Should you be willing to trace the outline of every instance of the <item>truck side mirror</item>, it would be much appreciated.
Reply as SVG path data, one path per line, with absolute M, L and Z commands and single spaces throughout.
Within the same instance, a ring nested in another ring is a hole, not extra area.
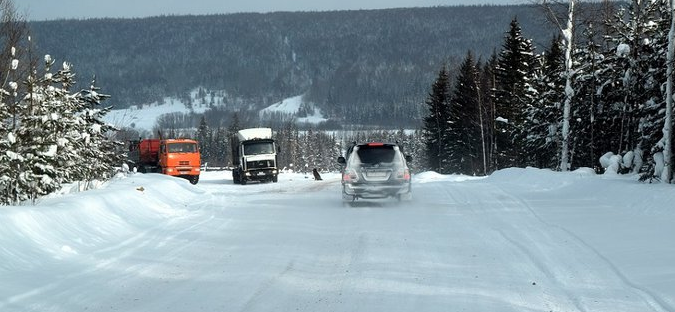
M 339 156 L 337 159 L 337 162 L 340 164 L 344 165 L 346 162 L 345 158 L 343 156 Z
M 412 156 L 408 155 L 406 155 L 405 158 L 406 162 L 412 162 Z

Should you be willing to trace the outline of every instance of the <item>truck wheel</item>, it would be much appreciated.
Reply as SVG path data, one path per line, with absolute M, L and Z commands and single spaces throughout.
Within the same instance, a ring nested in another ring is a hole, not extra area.
M 277 183 L 278 181 L 278 176 L 273 176 L 272 181 L 273 183 Z
M 237 172 L 235 171 L 232 172 L 233 179 L 233 183 L 235 184 L 239 184 L 240 182 L 239 176 Z
M 197 184 L 199 180 L 199 176 L 198 175 L 196 176 L 191 176 L 189 180 L 191 184 L 195 185 Z
M 241 177 L 240 182 L 241 185 L 246 185 L 247 183 L 246 179 L 245 177 Z

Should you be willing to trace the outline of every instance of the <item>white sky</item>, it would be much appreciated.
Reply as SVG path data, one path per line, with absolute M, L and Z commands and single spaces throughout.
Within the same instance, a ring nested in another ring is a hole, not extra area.
M 159 1 L 137 0 L 117 0 L 113 1 L 91 0 L 14 0 L 21 14 L 25 14 L 28 20 L 47 20 L 63 18 L 132 17 L 142 17 L 162 15 L 211 14 L 246 12 L 301 11 L 316 11 L 358 9 L 371 9 L 405 7 L 424 7 L 442 5 L 517 4 L 524 4 L 527 0 L 371 0 L 367 1 L 357 0 L 296 0 L 290 1 L 268 0 L 194 0 L 190 1 L 180 0 L 163 0 Z

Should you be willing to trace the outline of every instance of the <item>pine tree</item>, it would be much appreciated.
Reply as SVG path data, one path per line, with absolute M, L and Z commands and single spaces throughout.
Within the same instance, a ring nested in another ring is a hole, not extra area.
M 206 122 L 205 116 L 203 114 L 200 119 L 199 125 L 197 131 L 197 140 L 199 143 L 200 149 L 201 163 L 208 163 L 211 159 L 212 151 L 213 147 L 212 143 L 210 139 L 212 135 L 210 130 Z
M 528 103 L 532 102 L 532 88 L 531 83 L 535 61 L 533 44 L 522 36 L 522 31 L 516 19 L 511 22 L 501 53 L 500 52 L 496 72 L 495 108 L 496 112 L 496 151 L 498 155 L 497 163 L 498 169 L 513 166 L 521 166 L 525 157 L 524 139 L 527 131 L 524 127 L 525 114 Z
M 215 134 L 213 141 L 214 149 L 213 160 L 217 166 L 227 166 L 232 165 L 227 161 L 230 157 L 230 138 L 228 135 L 227 129 L 223 127 L 218 127 Z
M 427 160 L 427 165 L 429 169 L 434 170 L 440 173 L 449 173 L 449 150 L 450 146 L 446 140 L 445 134 L 447 133 L 449 116 L 450 100 L 449 79 L 445 64 L 440 70 L 437 78 L 432 86 L 432 90 L 426 102 L 428 109 L 428 115 L 424 118 L 423 135 L 426 148 Z
M 66 113 L 69 101 L 65 90 L 53 86 L 53 74 L 49 71 L 54 62 L 49 55 L 45 55 L 45 73 L 41 79 L 33 75 L 27 77 L 28 93 L 23 101 L 21 117 L 16 132 L 20 144 L 18 154 L 24 156 L 20 176 L 15 181 L 22 188 L 21 192 L 25 193 L 28 199 L 35 200 L 40 196 L 48 194 L 58 189 L 62 181 L 68 179 L 69 172 L 59 165 L 59 148 L 59 141 L 65 134 L 68 129 L 69 117 L 63 118 Z
M 571 121 L 571 131 L 576 134 L 570 142 L 573 159 L 571 159 L 572 168 L 579 167 L 595 168 L 599 172 L 599 159 L 602 151 L 600 138 L 602 132 L 611 129 L 611 123 L 601 126 L 608 119 L 601 116 L 605 112 L 603 99 L 599 97 L 597 91 L 601 83 L 598 73 L 603 59 L 602 48 L 597 42 L 594 24 L 589 23 L 582 34 L 585 39 L 578 47 L 575 57 L 577 61 L 575 85 L 575 95 L 572 107 L 572 116 L 576 116 Z
M 468 52 L 461 66 L 456 80 L 448 117 L 448 127 L 445 134 L 450 148 L 449 158 L 450 162 L 448 167 L 452 172 L 470 175 L 477 175 L 483 173 L 485 169 L 482 164 L 483 148 L 481 125 L 481 109 L 478 70 L 472 53 Z
M 84 143 L 83 148 L 80 153 L 80 159 L 88 164 L 87 169 L 80 175 L 79 180 L 89 181 L 96 180 L 104 180 L 110 178 L 114 172 L 114 168 L 123 163 L 125 155 L 120 152 L 124 144 L 114 140 L 114 134 L 117 130 L 113 125 L 109 124 L 104 121 L 105 116 L 112 108 L 111 106 L 101 107 L 102 103 L 110 97 L 109 95 L 100 93 L 100 88 L 96 86 L 96 82 L 94 78 L 87 89 L 84 89 L 75 94 L 75 97 L 81 105 L 81 110 L 77 113 L 84 122 L 86 126 L 83 134 L 84 138 Z
M 561 140 L 560 128 L 562 108 L 564 100 L 565 89 L 564 68 L 564 60 L 560 37 L 556 37 L 552 40 L 551 45 L 541 59 L 542 63 L 537 72 L 533 85 L 537 91 L 534 102 L 528 107 L 525 126 L 529 131 L 525 141 L 526 148 L 529 152 L 526 158 L 526 164 L 533 167 L 556 169 L 559 164 L 559 155 Z

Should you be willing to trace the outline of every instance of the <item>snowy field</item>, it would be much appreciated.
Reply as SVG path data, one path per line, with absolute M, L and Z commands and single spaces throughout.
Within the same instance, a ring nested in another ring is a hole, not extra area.
M 180 100 L 168 97 L 164 99 L 162 104 L 155 102 L 141 107 L 135 106 L 125 109 L 112 109 L 104 118 L 105 121 L 119 128 L 123 128 L 127 127 L 141 131 L 151 131 L 156 125 L 159 116 L 166 114 L 179 113 L 188 114 L 192 112 L 197 113 L 203 113 L 210 109 L 209 105 L 201 104 L 201 100 L 198 97 L 198 90 L 193 90 L 191 93 L 193 104 L 189 106 L 193 109 L 188 109 L 186 104 Z M 293 116 L 297 114 L 303 103 L 303 96 L 299 95 L 282 100 L 263 109 L 259 113 L 261 117 L 266 113 L 280 113 Z M 299 118 L 296 118 L 296 122 L 316 124 L 329 120 L 324 118 L 320 110 L 315 107 L 313 115 Z M 213 101 L 220 103 L 224 101 L 222 96 L 216 96 Z
M 116 178 L 98 189 L 79 193 L 65 192 L 40 201 L 36 206 L 0 207 L 0 312 L 146 311 L 387 311 L 555 311 L 622 312 L 675 311 L 675 186 L 639 184 L 634 177 L 595 175 L 584 170 L 564 174 L 534 169 L 507 169 L 481 179 L 424 172 L 413 176 L 413 201 L 401 203 L 390 201 L 363 202 L 352 207 L 341 204 L 339 174 L 324 174 L 324 181 L 315 181 L 301 174 L 281 174 L 279 183 L 234 185 L 229 172 L 205 172 L 196 186 L 184 180 L 156 174 L 133 174 Z
M 152 103 L 141 108 L 134 106 L 127 109 L 111 110 L 104 118 L 105 121 L 119 128 L 127 127 L 141 131 L 151 131 L 156 125 L 158 116 L 174 113 L 187 113 L 191 112 L 186 107 L 184 103 L 174 99 L 167 98 L 165 104 Z M 208 108 L 208 106 L 194 105 L 192 111 L 198 113 L 204 113 Z

